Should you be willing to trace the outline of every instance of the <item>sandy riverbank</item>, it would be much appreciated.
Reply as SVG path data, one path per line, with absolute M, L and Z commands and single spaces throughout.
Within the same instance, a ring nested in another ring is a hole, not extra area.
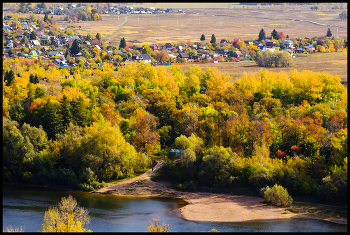
M 166 197 L 179 198 L 185 200 L 188 204 L 180 208 L 179 211 L 181 217 L 187 220 L 221 222 L 240 222 L 253 220 L 270 219 L 310 218 L 315 218 L 313 217 L 298 213 L 283 213 L 286 208 L 280 208 L 263 204 L 264 199 L 259 197 L 220 194 L 207 192 L 197 192 L 195 193 L 178 191 L 170 188 L 168 182 L 153 182 L 148 176 L 151 171 L 150 170 L 137 177 L 119 182 L 116 184 L 110 184 L 106 187 L 97 191 L 97 193 L 102 193 L 109 191 L 114 195 L 124 196 L 147 197 Z M 334 218 L 332 219 L 325 219 L 325 220 L 336 223 L 347 224 L 347 219 Z M 158 166 L 162 163 L 163 162 L 159 162 Z

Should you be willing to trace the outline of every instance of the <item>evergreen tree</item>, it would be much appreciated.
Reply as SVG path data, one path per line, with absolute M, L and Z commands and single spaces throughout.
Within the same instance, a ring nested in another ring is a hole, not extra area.
M 332 34 L 330 28 L 328 28 L 326 36 L 328 37 L 332 37 Z
M 126 41 L 124 37 L 122 38 L 121 38 L 120 42 L 119 49 L 127 47 L 126 46 Z
M 96 35 L 96 39 L 100 41 L 102 40 L 102 37 L 100 33 L 97 33 Z
M 48 21 L 48 14 L 45 14 L 44 19 L 43 21 L 46 22 Z
M 26 101 L 30 102 L 28 103 L 30 104 L 34 101 L 35 97 L 34 91 L 32 87 L 32 83 L 30 81 L 27 86 L 28 90 L 28 95 Z
M 5 74 L 4 79 L 7 83 L 5 84 L 8 86 L 10 86 L 15 77 L 15 75 L 13 71 L 11 69 L 10 71 L 6 71 Z
M 43 90 L 39 87 L 37 87 L 35 91 L 35 98 L 38 98 L 46 96 L 45 95 L 45 91 Z
M 25 38 L 27 37 L 22 37 L 21 42 L 21 44 L 27 44 L 28 42 L 29 41 Z
M 274 29 L 271 34 L 271 35 L 274 39 L 279 40 L 279 37 L 278 32 Z
M 259 39 L 257 40 L 261 41 L 266 39 L 266 35 L 264 29 L 261 29 L 259 33 Z
M 216 38 L 214 34 L 212 34 L 211 41 L 210 42 L 211 44 L 216 43 Z
M 30 83 L 34 83 L 34 75 L 32 74 L 30 74 L 29 79 Z
M 86 40 L 89 41 L 92 39 L 91 35 L 88 33 L 86 37 Z
M 70 54 L 73 56 L 77 54 L 81 51 L 81 48 L 77 39 L 75 39 L 72 44 L 71 48 L 70 49 Z
M 74 125 L 78 125 L 82 127 L 85 127 L 88 123 L 87 124 L 88 117 L 88 113 L 87 108 L 81 95 L 79 98 L 71 101 L 72 113 L 74 113 L 74 118 L 73 123 Z
M 205 36 L 206 35 L 202 34 L 200 40 L 203 41 L 205 40 Z
M 56 135 L 64 131 L 64 129 L 62 117 L 59 113 L 57 109 L 50 99 L 46 102 L 46 103 L 43 108 L 44 110 L 42 120 L 42 126 L 45 131 L 46 132 L 49 139 L 55 139 Z
M 39 82 L 39 80 L 37 74 L 36 74 L 34 78 L 34 84 L 38 84 Z
M 67 97 L 64 93 L 61 103 L 61 112 L 63 120 L 63 124 L 65 127 L 68 126 L 69 123 L 71 123 L 73 118 L 72 117 L 71 108 L 72 110 L 70 102 L 69 102 Z
M 30 39 L 32 40 L 36 40 L 37 39 L 37 35 L 36 35 L 35 31 L 32 31 L 30 35 Z

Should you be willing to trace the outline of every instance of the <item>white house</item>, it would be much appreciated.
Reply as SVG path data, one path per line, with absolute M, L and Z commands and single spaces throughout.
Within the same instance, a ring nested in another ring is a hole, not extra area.
M 151 56 L 148 54 L 143 54 L 139 55 L 139 60 L 142 61 L 146 63 L 151 63 Z
M 31 43 L 35 46 L 40 46 L 40 42 L 37 40 L 32 40 Z
M 289 40 L 286 40 L 282 43 L 288 48 L 293 48 L 293 41 Z

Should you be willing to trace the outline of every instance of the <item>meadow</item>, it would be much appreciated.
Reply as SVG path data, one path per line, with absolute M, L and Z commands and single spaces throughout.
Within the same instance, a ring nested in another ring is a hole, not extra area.
M 258 6 L 250 6 L 231 3 L 146 3 L 142 4 L 138 3 L 131 6 L 153 7 L 166 9 L 171 7 L 175 11 L 182 9 L 186 13 L 178 13 L 178 12 L 159 14 L 132 14 L 126 15 L 102 14 L 102 21 L 76 22 L 70 23 L 64 20 L 65 16 L 55 16 L 59 26 L 71 28 L 76 33 L 96 35 L 97 33 L 101 33 L 104 42 L 113 45 L 119 44 L 120 38 L 125 37 L 127 44 L 140 46 L 146 43 L 150 44 L 155 43 L 177 43 L 198 42 L 202 33 L 206 36 L 206 42 L 209 42 L 212 34 L 215 34 L 217 40 L 225 39 L 230 40 L 237 38 L 245 40 L 249 40 L 257 38 L 260 30 L 264 28 L 268 36 L 275 28 L 278 32 L 282 32 L 291 38 L 304 37 L 324 36 L 329 28 L 330 28 L 334 36 L 344 37 L 347 36 L 347 22 L 339 20 L 339 15 L 344 9 L 332 9 L 332 4 L 320 4 L 321 9 L 317 11 L 310 10 L 311 5 L 294 5 Z M 22 14 L 26 17 L 30 14 Z
M 304 70 L 310 70 L 316 72 L 324 72 L 329 73 L 333 75 L 338 75 L 343 81 L 347 81 L 347 52 L 341 52 L 337 53 L 317 53 L 300 56 L 295 57 L 291 66 L 286 68 L 263 68 L 275 72 L 283 71 L 287 72 L 296 69 L 300 72 Z M 239 78 L 243 76 L 244 72 L 249 73 L 251 72 L 254 73 L 258 72 L 261 68 L 256 65 L 255 61 L 241 61 L 239 62 L 229 62 L 201 64 L 195 64 L 204 70 L 206 66 L 207 67 L 217 67 L 221 71 L 228 74 L 232 77 L 232 82 L 234 82 Z M 180 65 L 183 71 L 187 70 L 194 65 L 187 64 L 185 65 Z

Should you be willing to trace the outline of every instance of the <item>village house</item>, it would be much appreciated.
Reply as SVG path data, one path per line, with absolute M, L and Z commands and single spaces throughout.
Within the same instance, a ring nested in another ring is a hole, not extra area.
M 168 52 L 170 52 L 174 50 L 174 48 L 170 43 L 166 43 L 162 48 L 164 50 Z
M 235 53 L 234 51 L 233 57 L 238 58 L 244 57 L 243 56 L 243 55 L 241 51 L 236 51 Z
M 179 53 L 178 57 L 186 60 L 186 62 L 189 58 L 189 55 L 186 53 Z
M 31 50 L 33 51 L 30 51 L 29 56 L 33 55 L 35 59 L 36 58 L 38 57 L 38 56 L 37 52 L 35 50 Z
M 31 43 L 35 46 L 40 46 L 40 42 L 37 40 L 31 40 Z
M 218 53 L 220 56 L 227 57 L 227 52 L 223 51 L 219 51 Z
M 292 40 L 286 40 L 282 43 L 287 47 L 285 48 L 293 48 L 293 44 L 294 45 Z
M 153 51 L 158 50 L 158 46 L 156 44 L 152 44 L 149 46 Z
M 266 46 L 268 47 L 272 47 L 277 43 L 274 41 L 268 41 L 267 43 L 266 41 Z
M 146 63 L 151 63 L 151 56 L 148 54 L 143 54 L 139 55 L 139 61 L 142 61 Z
M 228 44 L 228 41 L 226 39 L 222 39 L 220 42 L 220 46 L 224 46 Z
M 182 45 L 178 45 L 177 44 L 176 49 L 178 49 L 179 52 L 182 52 L 184 48 Z
M 10 28 L 10 26 L 5 23 L 3 23 L 3 29 L 5 30 Z

